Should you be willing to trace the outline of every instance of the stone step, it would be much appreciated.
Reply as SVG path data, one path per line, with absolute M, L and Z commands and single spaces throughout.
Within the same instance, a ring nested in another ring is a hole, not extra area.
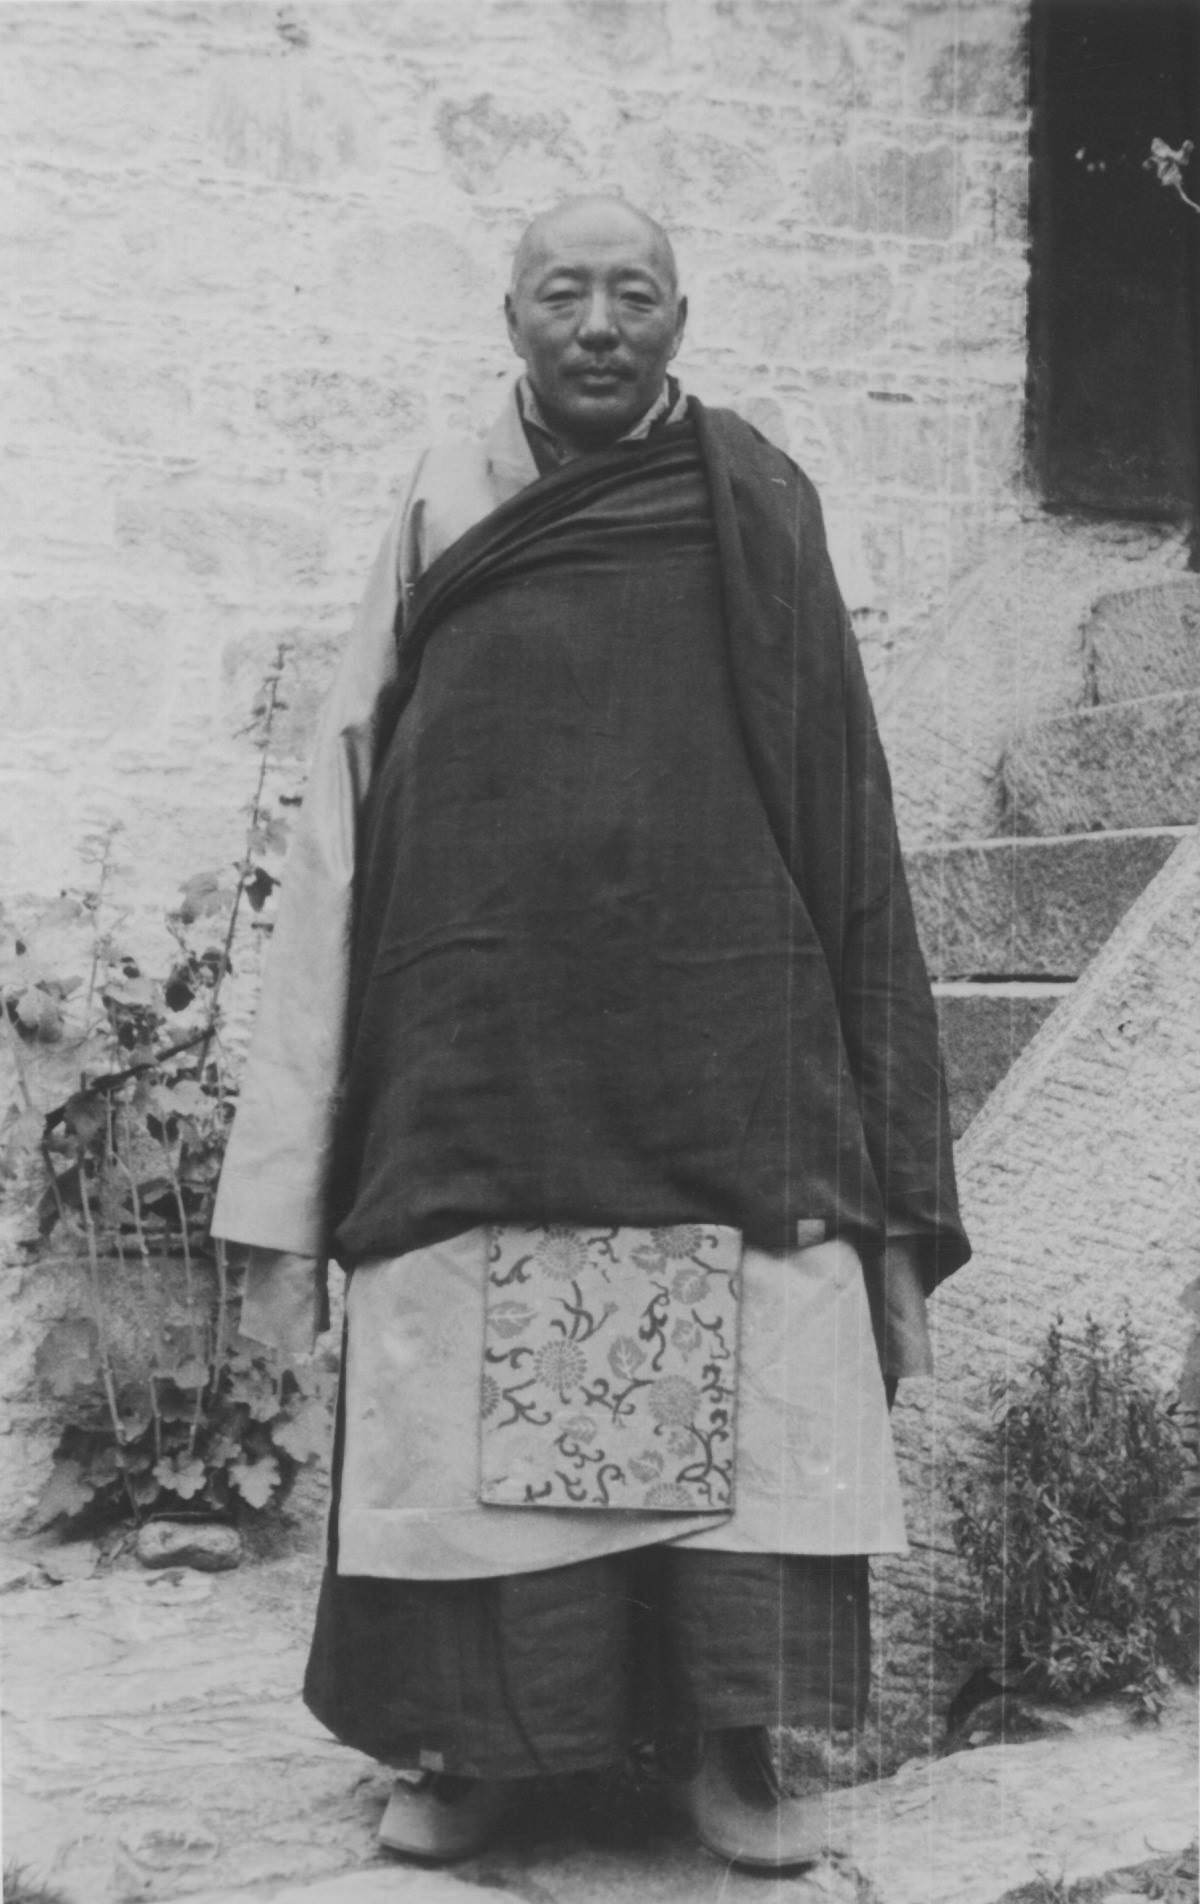
M 1053 835 L 1119 829 L 1188 825 L 1200 818 L 1200 688 L 1100 705 L 1034 724 L 1009 747 L 1001 769 L 1011 833 L 1019 835 Z
M 1103 703 L 1126 700 L 1173 691 L 1200 688 L 1200 576 L 1184 575 L 1170 581 L 1106 594 L 1099 597 L 1081 631 L 1092 700 Z
M 931 977 L 938 979 L 1005 978 L 1071 979 L 1077 976 L 1190 828 L 1166 827 L 1051 837 L 992 839 L 917 850 L 908 856 L 907 865 L 920 936 Z
M 937 982 L 934 991 L 950 1098 L 952 1135 L 959 1138 L 1048 1015 L 1073 988 L 1073 981 L 999 980 L 974 982 L 962 980 Z

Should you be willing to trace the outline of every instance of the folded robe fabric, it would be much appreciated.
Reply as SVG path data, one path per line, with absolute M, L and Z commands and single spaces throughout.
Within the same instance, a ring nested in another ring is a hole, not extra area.
M 692 406 L 688 419 L 644 445 L 598 452 L 541 479 L 463 535 L 421 578 L 401 642 L 399 691 L 364 818 L 346 1079 L 335 1186 L 338 1256 L 345 1264 L 404 1251 L 484 1221 L 660 1224 L 723 1221 L 765 1248 L 786 1248 L 798 1220 L 819 1219 L 869 1253 L 882 1243 L 885 1213 L 926 1237 L 930 1282 L 968 1256 L 957 1212 L 936 1023 L 899 858 L 888 781 L 853 637 L 831 573 L 815 494 L 799 470 L 733 415 Z

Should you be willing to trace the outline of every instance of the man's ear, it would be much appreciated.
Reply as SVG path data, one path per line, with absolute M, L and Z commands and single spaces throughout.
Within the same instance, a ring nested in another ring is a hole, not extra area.
M 678 299 L 674 339 L 669 357 L 674 358 L 681 346 L 686 326 L 688 311 L 688 304 L 686 296 L 682 296 Z
M 504 312 L 508 335 L 513 349 L 520 358 L 524 359 L 525 353 L 520 340 L 518 329 L 514 302 L 511 293 L 506 293 L 504 300 Z

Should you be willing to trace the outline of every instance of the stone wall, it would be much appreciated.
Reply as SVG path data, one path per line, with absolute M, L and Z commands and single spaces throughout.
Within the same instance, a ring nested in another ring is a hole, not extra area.
M 256 759 L 240 728 L 276 643 L 295 648 L 283 752 L 301 761 L 319 694 L 390 507 L 418 449 L 433 433 L 471 431 L 488 422 L 512 367 L 499 313 L 511 244 L 529 214 L 566 192 L 615 186 L 663 217 L 677 234 L 693 312 L 682 374 L 706 398 L 730 402 L 790 447 L 822 487 L 839 567 L 877 686 L 935 630 L 952 585 L 1014 508 L 1024 361 L 1025 124 L 1022 3 L 960 0 L 408 0 L 278 7 L 247 4 L 17 4 L 0 7 L 0 134 L 17 187 L 0 216 L 0 264 L 11 295 L 0 333 L 6 380 L 2 509 L 11 547 L 0 682 L 0 894 L 48 894 L 87 882 L 86 841 L 119 822 L 117 894 L 135 918 L 155 919 L 186 876 L 236 857 Z

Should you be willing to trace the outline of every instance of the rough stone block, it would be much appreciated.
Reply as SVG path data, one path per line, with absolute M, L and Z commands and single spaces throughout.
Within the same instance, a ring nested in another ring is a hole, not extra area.
M 1010 746 L 1002 766 L 1006 806 L 1012 831 L 1017 834 L 1064 834 L 1096 830 L 1190 825 L 1200 819 L 1200 689 L 1098 706 L 1033 726 Z
M 389 325 L 391 334 L 407 331 L 439 337 L 469 332 L 480 322 L 480 314 L 496 310 L 502 288 L 498 277 L 489 272 L 483 260 L 441 225 L 422 222 L 391 223 L 375 206 L 347 218 L 345 228 L 330 245 L 326 263 L 329 291 L 335 290 L 342 309 L 352 311 L 364 321 Z
M 36 440 L 43 449 L 53 442 L 69 441 L 76 455 L 79 436 L 91 436 L 119 445 L 154 447 L 186 430 L 192 405 L 187 366 L 176 361 L 148 362 L 147 353 L 100 350 L 50 354 L 43 343 L 20 367 L 11 403 L 5 403 L 6 426 L 14 435 Z
M 149 1569 L 184 1567 L 203 1572 L 218 1572 L 231 1570 L 239 1565 L 242 1555 L 241 1537 L 235 1527 L 201 1522 L 175 1522 L 168 1520 L 154 1520 L 139 1528 L 135 1550 L 142 1565 Z
M 4 89 L 5 133 L 24 151 L 81 166 L 109 162 L 117 148 L 160 159 L 187 146 L 203 55 L 198 41 L 188 35 L 155 33 L 146 12 L 133 31 L 131 16 L 111 7 L 73 18 L 40 6 L 7 8 L 18 45 L 4 48 L 3 63 L 10 82 Z
M 898 491 L 880 488 L 865 495 L 861 480 L 846 490 L 832 489 L 821 497 L 831 519 L 837 510 L 855 510 L 860 527 L 862 556 L 873 600 L 888 617 L 889 640 L 911 623 L 912 617 L 927 615 L 929 602 L 938 600 L 948 571 L 951 522 L 948 499 L 930 500 L 917 509 L 911 497 Z M 883 683 L 876 680 L 871 689 L 875 693 Z
M 603 75 L 608 81 L 625 82 L 632 72 L 643 78 L 670 69 L 672 48 L 667 7 L 663 0 L 565 0 L 565 4 L 555 9 L 553 23 L 547 16 L 547 9 L 537 4 L 505 9 L 517 15 L 522 27 L 520 54 L 525 57 L 530 32 L 540 41 L 550 28 L 557 42 L 556 53 L 568 57 L 574 69 Z
M 1022 246 L 1026 243 L 1028 228 L 1030 171 L 1028 159 L 1021 159 L 999 165 L 991 180 L 991 223 L 996 240 Z
M 140 601 L 51 599 L 14 601 L 5 609 L 6 630 L 0 686 L 0 728 L 25 737 L 38 732 L 98 736 L 153 727 L 164 710 L 171 652 L 166 611 Z
M 662 213 L 671 222 L 711 219 L 713 206 L 719 206 L 723 221 L 760 223 L 787 209 L 790 201 L 769 139 L 720 135 L 707 127 L 683 127 L 664 120 L 660 111 L 650 122 L 622 129 L 615 154 L 623 191 L 635 202 Z
M 1069 984 L 999 981 L 990 983 L 948 982 L 934 987 L 940 1034 L 950 1096 L 952 1132 L 956 1139 L 961 1136 L 1032 1036 L 1071 989 Z
M 968 418 L 945 403 L 918 403 L 906 393 L 871 393 L 851 404 L 819 404 L 839 463 L 838 477 L 959 495 L 968 487 Z
M 812 214 L 817 223 L 830 227 L 931 239 L 950 238 L 958 224 L 961 193 L 954 150 L 947 142 L 913 151 L 894 144 L 862 143 L 826 157 L 814 165 L 810 185 Z
M 543 74 L 554 75 L 550 90 L 564 100 L 576 78 L 584 83 L 580 98 L 595 99 L 597 81 L 606 86 L 627 84 L 632 75 L 643 83 L 676 76 L 679 68 L 678 52 L 672 41 L 669 0 L 557 0 L 550 6 L 543 0 L 491 0 L 487 21 L 488 54 L 475 69 L 500 85 L 507 94 L 536 84 Z M 477 46 L 481 37 L 476 12 L 473 37 Z M 536 57 L 530 58 L 531 45 L 537 48 Z
M 801 367 L 821 358 L 834 359 L 877 344 L 891 304 L 892 280 L 884 264 L 852 261 L 841 265 L 814 260 L 798 265 L 779 260 L 715 273 L 695 286 L 695 316 L 698 343 L 737 336 L 742 351 Z
M 974 438 L 971 456 L 977 488 L 990 498 L 999 491 L 1012 496 L 1019 481 L 1024 457 L 1025 406 L 1020 391 L 1014 390 L 991 398 L 978 407 L 974 421 Z
M 451 178 L 473 196 L 512 191 L 560 198 L 573 180 L 580 184 L 585 178 L 586 154 L 568 114 L 560 109 L 517 111 L 499 101 L 493 93 L 480 93 L 466 102 L 443 101 L 436 114 L 436 129 Z
M 934 115 L 943 114 L 975 118 L 1017 118 L 1026 111 L 1026 74 L 1021 37 L 1021 16 L 1015 8 L 1002 7 L 965 14 L 958 8 L 916 14 L 910 25 L 909 46 L 917 111 Z
M 1002 839 L 917 851 L 907 861 L 919 931 L 930 973 L 939 978 L 1010 977 L 1075 978 L 1112 933 L 1122 916 L 1179 844 L 1181 833 L 1165 829 L 1041 839 Z
M 374 53 L 390 56 L 389 66 L 399 65 L 401 59 L 411 60 L 465 51 L 478 34 L 478 0 L 405 0 L 403 7 L 379 6 L 375 0 L 337 0 L 336 6 L 321 8 L 321 37 L 341 41 L 347 50 L 360 55 L 365 40 Z
M 321 577 L 326 556 L 326 533 L 319 518 L 245 497 L 234 503 L 219 493 L 206 493 L 189 484 L 175 494 L 157 485 L 119 497 L 116 512 L 116 538 L 121 549 L 141 551 L 156 564 L 168 556 L 195 580 L 220 589 L 261 588 L 268 585 L 297 590 Z
M 0 773 L 0 892 L 6 907 L 17 894 L 59 891 L 77 876 L 78 815 L 72 806 L 73 787 L 65 775 L 27 764 L 24 773 Z M 0 1074 L 0 1093 L 4 1092 L 6 1080 Z M 65 745 L 74 745 L 69 736 Z
M 1025 294 L 1029 268 L 1022 252 L 1000 249 L 980 232 L 978 245 L 956 250 L 942 262 L 932 262 L 926 250 L 908 257 L 897 272 L 892 336 L 901 336 L 927 359 L 966 361 L 975 375 L 992 367 L 977 361 L 982 357 L 1012 365 L 1012 382 L 1025 357 Z
M 378 131 L 368 95 L 354 80 L 321 69 L 310 56 L 300 62 L 288 57 L 278 44 L 260 56 L 222 62 L 213 76 L 208 102 L 207 133 L 211 153 L 227 167 L 282 182 L 317 183 L 350 172 L 373 172 L 378 164 Z
M 862 108 L 868 101 L 867 88 L 844 13 L 795 4 L 793 0 L 724 0 L 714 11 L 709 56 L 712 71 L 724 85 L 795 94 L 797 90 L 810 93 L 829 109 Z
M 255 410 L 282 431 L 304 455 L 324 456 L 345 452 L 357 455 L 424 437 L 428 440 L 429 428 L 425 394 L 405 385 L 401 378 L 356 375 L 346 370 L 311 364 L 292 365 L 265 378 L 255 393 Z
M 1103 702 L 1126 700 L 1174 690 L 1200 688 L 1200 576 L 1186 576 L 1167 582 L 1108 593 L 1098 598 L 1082 630 L 1094 701 Z

